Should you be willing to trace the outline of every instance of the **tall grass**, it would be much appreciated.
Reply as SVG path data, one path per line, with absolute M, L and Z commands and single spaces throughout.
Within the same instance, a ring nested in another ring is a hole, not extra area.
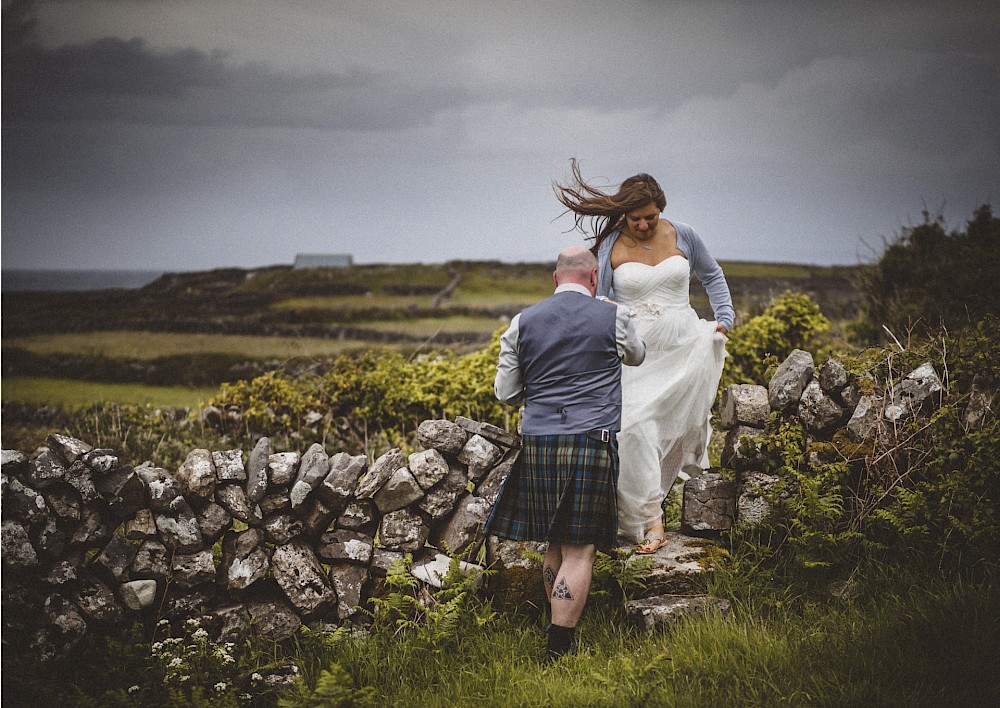
M 505 615 L 481 632 L 462 636 L 448 651 L 430 652 L 402 636 L 381 636 L 362 641 L 348 640 L 328 648 L 304 681 L 314 681 L 316 665 L 336 663 L 345 669 L 357 687 L 374 687 L 380 705 L 455 706 L 761 706 L 784 705 L 862 706 L 991 706 L 1000 696 L 1000 660 L 995 652 L 1000 636 L 1000 594 L 990 585 L 936 584 L 892 590 L 862 600 L 795 603 L 764 612 L 752 604 L 737 602 L 731 614 L 710 613 L 683 621 L 668 630 L 650 636 L 626 625 L 621 615 L 607 608 L 590 608 L 579 630 L 581 651 L 552 665 L 541 660 L 544 635 L 540 624 Z

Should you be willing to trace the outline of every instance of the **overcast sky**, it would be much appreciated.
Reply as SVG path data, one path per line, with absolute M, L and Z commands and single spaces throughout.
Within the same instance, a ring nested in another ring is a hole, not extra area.
M 4 268 L 126 268 L 184 270 L 291 263 L 298 252 L 351 253 L 358 263 L 438 263 L 450 260 L 548 261 L 565 245 L 585 242 L 553 196 L 551 183 L 568 177 L 570 157 L 579 159 L 584 176 L 610 187 L 638 171 L 654 174 L 667 193 L 666 217 L 690 223 L 718 259 L 843 264 L 869 260 L 905 226 L 941 209 L 949 227 L 962 227 L 977 206 L 1000 198 L 1000 2 L 789 1 L 522 0 L 75 0 L 3 4 L 2 261 Z

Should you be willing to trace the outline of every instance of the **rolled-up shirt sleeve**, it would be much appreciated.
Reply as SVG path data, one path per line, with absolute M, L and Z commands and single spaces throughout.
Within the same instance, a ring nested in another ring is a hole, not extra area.
M 644 342 L 638 334 L 632 321 L 628 307 L 621 305 L 617 305 L 616 320 L 616 340 L 618 353 L 624 365 L 637 366 L 644 361 L 646 351 Z
M 518 358 L 519 322 L 520 314 L 514 316 L 508 329 L 500 336 L 500 352 L 494 384 L 495 394 L 498 400 L 513 405 L 518 405 L 523 402 L 524 394 L 524 380 Z

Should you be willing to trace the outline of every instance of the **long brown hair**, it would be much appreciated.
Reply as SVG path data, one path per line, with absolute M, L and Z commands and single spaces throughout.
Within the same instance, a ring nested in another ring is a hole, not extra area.
M 614 194 L 603 191 L 586 182 L 582 177 L 577 160 L 571 157 L 572 181 L 567 185 L 552 183 L 557 199 L 575 216 L 575 229 L 596 240 L 591 250 L 596 254 L 601 242 L 620 226 L 626 213 L 653 203 L 661 211 L 666 207 L 666 200 L 663 190 L 652 176 L 642 173 L 626 178 Z M 593 235 L 589 234 L 583 223 L 588 217 Z

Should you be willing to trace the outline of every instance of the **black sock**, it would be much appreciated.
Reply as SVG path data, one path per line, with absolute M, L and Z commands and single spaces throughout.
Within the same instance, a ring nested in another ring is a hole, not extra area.
M 550 657 L 559 657 L 568 653 L 573 649 L 575 637 L 575 627 L 566 627 L 550 624 L 548 628 L 548 637 L 547 652 Z

